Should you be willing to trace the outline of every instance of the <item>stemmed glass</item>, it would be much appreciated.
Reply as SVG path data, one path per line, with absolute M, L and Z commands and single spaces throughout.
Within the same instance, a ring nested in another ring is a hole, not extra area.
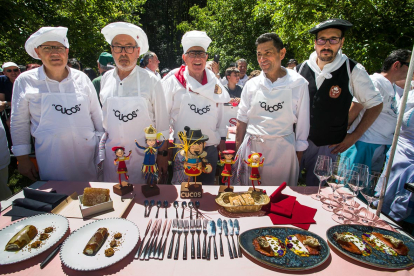
M 312 195 L 312 198 L 316 200 L 321 200 L 322 196 L 320 193 L 321 189 L 321 185 L 323 181 L 327 179 L 332 173 L 332 161 L 331 157 L 322 155 L 321 155 L 319 156 L 318 156 L 316 164 L 315 163 L 314 173 L 318 178 L 320 180 L 318 192 L 317 194 Z
M 335 162 L 337 162 L 337 163 L 342 165 L 344 170 L 346 171 L 350 170 L 351 166 L 350 165 L 350 159 L 348 157 L 340 155 L 338 155 Z
M 369 168 L 367 165 L 363 164 L 354 163 L 352 166 L 351 171 L 357 172 L 359 176 L 360 187 L 363 187 L 366 182 L 367 184 L 369 172 Z
M 351 211 L 355 211 L 356 209 L 354 207 L 356 203 L 355 199 L 358 195 L 359 191 L 364 187 L 362 186 L 360 186 L 359 175 L 357 172 L 353 171 L 348 171 L 345 176 L 345 179 L 346 183 L 352 192 L 353 196 L 351 197 L 353 198 L 352 202 L 348 207 L 347 205 L 347 209 Z
M 380 194 L 375 191 L 375 188 L 378 182 L 383 183 L 384 181 L 384 177 L 379 174 L 374 174 L 376 175 L 368 175 L 368 180 L 365 184 L 361 190 L 361 193 L 367 201 L 367 209 L 365 217 L 361 219 L 363 223 L 366 223 L 371 226 L 375 226 L 374 217 L 375 219 L 375 214 L 370 213 L 370 206 L 373 201 L 378 200 Z
M 331 212 L 334 210 L 334 206 L 332 206 L 332 201 L 339 198 L 339 196 L 335 196 L 335 191 L 339 188 L 344 186 L 344 174 L 345 172 L 344 167 L 342 163 L 334 162 L 332 164 L 332 173 L 327 180 L 328 185 L 330 186 L 333 192 L 333 194 L 329 196 L 329 205 L 325 205 L 321 206 L 326 210 Z M 335 206 L 336 207 L 339 205 Z

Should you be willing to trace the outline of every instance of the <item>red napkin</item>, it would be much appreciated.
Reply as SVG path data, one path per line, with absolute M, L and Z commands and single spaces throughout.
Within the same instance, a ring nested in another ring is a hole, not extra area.
M 296 201 L 296 197 L 285 195 L 281 193 L 286 187 L 286 181 L 279 186 L 279 187 L 270 197 L 270 204 L 264 208 L 271 220 L 273 224 L 291 224 L 298 227 L 303 229 L 308 230 L 311 224 L 316 223 L 316 222 L 313 218 L 316 213 L 317 209 L 302 205 Z

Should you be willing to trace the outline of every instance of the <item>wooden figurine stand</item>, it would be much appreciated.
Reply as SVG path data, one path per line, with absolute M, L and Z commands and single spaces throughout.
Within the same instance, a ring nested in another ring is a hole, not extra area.
M 255 188 L 254 190 L 253 187 L 249 187 L 248 191 L 252 191 L 263 192 L 263 189 Z
M 143 194 L 146 198 L 158 195 L 160 194 L 160 190 L 158 186 L 155 184 L 151 185 L 147 184 L 142 186 L 141 185 L 141 190 Z
M 113 186 L 113 192 L 118 195 L 121 196 L 122 196 L 133 191 L 133 185 L 127 182 L 123 181 L 122 180 L 121 185 L 117 184 Z
M 220 194 L 224 192 L 233 192 L 234 188 L 233 186 L 228 187 L 228 185 L 220 185 L 218 194 Z
M 181 186 L 180 197 L 184 199 L 189 198 L 201 198 L 203 193 L 202 184 L 201 182 L 196 182 L 198 183 L 193 182 L 189 182 L 188 188 L 186 188 L 186 186 L 188 182 L 182 182 Z

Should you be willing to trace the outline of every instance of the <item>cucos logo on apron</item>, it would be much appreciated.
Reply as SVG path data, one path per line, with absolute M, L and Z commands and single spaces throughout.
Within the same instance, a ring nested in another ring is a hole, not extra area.
M 203 108 L 199 108 L 194 104 L 188 104 L 191 110 L 200 115 L 202 115 L 208 113 L 210 110 L 210 106 L 212 105 L 208 105 Z
M 120 121 L 127 122 L 134 119 L 136 116 L 137 118 L 137 113 L 139 110 L 137 109 L 133 111 L 132 112 L 127 114 L 128 115 L 120 114 L 122 113 L 118 110 L 113 109 L 114 114 L 115 118 L 116 116 Z
M 71 115 L 76 113 L 81 110 L 80 109 L 81 104 L 75 105 L 75 106 L 70 108 L 66 108 L 61 105 L 52 104 L 53 107 L 54 105 L 55 110 L 61 112 L 62 114 Z
M 276 104 L 272 106 L 269 105 L 265 102 L 263 102 L 259 101 L 260 107 L 264 109 L 264 110 L 269 112 L 271 113 L 279 110 L 283 108 L 284 101 Z

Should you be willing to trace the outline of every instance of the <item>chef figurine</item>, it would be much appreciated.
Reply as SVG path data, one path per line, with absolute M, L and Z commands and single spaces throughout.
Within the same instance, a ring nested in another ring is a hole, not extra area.
M 262 153 L 253 153 L 248 156 L 248 162 L 246 162 L 243 158 L 244 163 L 246 163 L 250 168 L 251 166 L 251 173 L 249 177 L 250 180 L 252 180 L 253 191 L 254 189 L 255 191 L 254 180 L 257 180 L 259 186 L 261 183 L 260 179 L 261 179 L 259 171 L 259 167 L 264 165 L 263 164 L 265 159 L 263 156 L 262 161 L 260 161 L 261 156 L 262 158 Z
M 117 175 L 118 173 L 119 179 L 119 183 L 122 187 L 121 180 L 121 174 L 125 174 L 125 179 L 128 180 L 129 178 L 129 176 L 127 174 L 128 172 L 125 161 L 129 160 L 132 152 L 132 150 L 129 151 L 129 155 L 124 157 L 125 149 L 124 147 L 113 147 L 112 150 L 113 151 L 115 152 L 116 157 L 114 160 L 114 165 L 116 166 L 118 161 Z
M 196 180 L 197 176 L 199 176 L 203 173 L 207 173 L 207 174 L 212 172 L 212 167 L 210 163 L 206 160 L 207 152 L 204 151 L 205 143 L 209 138 L 207 135 L 203 135 L 200 129 L 191 129 L 187 126 L 183 128 L 185 131 L 178 134 L 182 143 L 183 144 L 177 146 L 183 149 L 178 153 L 185 158 L 184 165 L 184 172 L 188 177 L 188 181 L 184 187 L 187 188 L 189 187 L 191 177 L 194 177 L 194 186 L 198 187 L 198 184 Z
M 228 187 L 225 189 L 226 191 L 233 190 L 231 186 L 230 188 L 230 179 L 232 175 L 232 173 L 231 166 L 237 161 L 238 157 L 238 156 L 233 160 L 234 154 L 235 156 L 235 151 L 233 150 L 226 150 L 222 152 L 224 159 L 221 158 L 221 154 L 219 151 L 220 163 L 223 164 L 224 164 L 224 168 L 221 174 L 222 177 L 223 175 L 222 182 L 223 183 L 228 183 Z
M 144 159 L 142 166 L 142 173 L 144 174 L 146 182 L 150 184 L 151 187 L 153 187 L 153 183 L 156 179 L 156 175 L 158 171 L 158 166 L 157 168 L 156 161 L 157 149 L 163 146 L 165 138 L 159 146 L 156 146 L 158 140 L 162 135 L 162 133 L 157 133 L 156 129 L 151 125 L 144 129 L 147 147 L 140 146 L 136 139 L 135 143 L 138 148 L 143 149 L 145 154 Z

